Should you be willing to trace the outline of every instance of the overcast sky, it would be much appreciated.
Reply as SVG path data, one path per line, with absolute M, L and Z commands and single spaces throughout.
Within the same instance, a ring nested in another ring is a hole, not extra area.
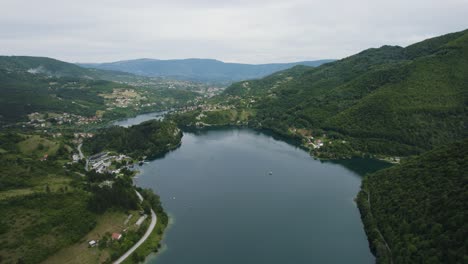
M 404 46 L 431 37 L 468 28 L 468 0 L 318 0 L 163 0 L 0 0 L 0 55 L 26 55 L 51 57 L 71 62 L 101 62 L 140 58 L 172 59 L 177 58 L 213 58 L 225 61 L 252 63 L 283 62 L 329 58 L 342 58 L 371 47 L 378 47 L 386 44 Z

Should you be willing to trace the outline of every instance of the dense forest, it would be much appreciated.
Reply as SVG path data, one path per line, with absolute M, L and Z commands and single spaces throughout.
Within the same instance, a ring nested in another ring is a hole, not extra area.
M 357 54 L 341 60 L 325 64 L 315 68 L 300 66 L 274 74 L 259 80 L 252 80 L 236 83 L 227 88 L 221 96 L 213 99 L 212 103 L 222 103 L 234 106 L 238 114 L 231 114 L 225 111 L 223 115 L 218 114 L 214 120 L 215 113 L 206 111 L 199 121 L 213 125 L 230 123 L 235 124 L 242 123 L 254 127 L 268 129 L 284 135 L 290 134 L 290 127 L 310 130 L 315 135 L 327 134 L 337 139 L 348 141 L 346 146 L 333 145 L 322 148 L 321 153 L 345 152 L 347 157 L 364 153 L 407 156 L 420 153 L 439 145 L 448 143 L 466 137 L 466 104 L 468 81 L 468 31 L 463 31 L 426 40 L 407 47 L 389 46 L 369 49 Z M 179 117 L 181 123 L 190 124 L 189 118 Z M 240 120 L 242 110 L 248 113 L 246 120 Z
M 0 227 L 0 262 L 11 263 L 39 263 L 61 248 L 77 242 L 96 225 L 96 215 L 87 209 L 89 194 L 85 192 L 77 191 L 67 191 L 59 192 L 53 190 L 49 192 L 37 192 L 23 196 L 17 196 L 6 199 L 0 199 L 0 212 L 2 216 Z
M 162 121 L 152 120 L 127 128 L 115 126 L 101 130 L 92 138 L 85 141 L 84 146 L 85 151 L 93 154 L 101 152 L 106 150 L 128 155 L 135 158 L 140 158 L 144 157 L 151 159 L 156 157 L 178 146 L 182 136 L 181 132 L 174 123 L 167 121 Z
M 362 189 L 358 196 L 358 203 L 372 251 L 376 254 L 378 263 L 466 263 L 468 259 L 468 203 L 468 139 L 451 145 L 438 148 L 406 161 L 402 164 L 366 176 L 362 184 Z

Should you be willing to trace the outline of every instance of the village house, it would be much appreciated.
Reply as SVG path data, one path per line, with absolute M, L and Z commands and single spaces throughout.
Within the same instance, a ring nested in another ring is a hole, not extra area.
M 90 248 L 91 247 L 95 247 L 97 244 L 98 243 L 94 240 L 92 240 L 88 242 Z
M 112 240 L 120 240 L 122 238 L 122 234 L 118 233 L 113 233 L 112 236 Z

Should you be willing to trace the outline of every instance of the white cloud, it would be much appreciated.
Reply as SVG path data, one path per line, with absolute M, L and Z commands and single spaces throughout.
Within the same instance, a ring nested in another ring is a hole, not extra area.
M 37 1 L 15 0 L 0 0 L 0 54 L 46 56 L 71 61 L 90 62 L 109 61 L 144 57 L 165 59 L 194 57 L 213 58 L 229 61 L 255 63 L 289 61 L 325 58 L 341 58 L 371 47 L 376 47 L 387 44 L 404 46 L 426 38 L 467 28 L 468 0 L 421 0 L 407 1 L 399 0 L 387 1 L 369 0 L 347 1 L 329 0 L 325 1 L 305 0 L 274 1 L 260 0 L 204 0 L 200 1 L 184 0 L 161 1 L 141 0 L 130 1 L 118 0 L 103 0 L 61 1 L 49 0 Z

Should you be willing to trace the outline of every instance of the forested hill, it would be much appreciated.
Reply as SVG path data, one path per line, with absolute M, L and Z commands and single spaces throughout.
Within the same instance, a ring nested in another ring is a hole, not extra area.
M 42 74 L 57 77 L 75 77 L 88 78 L 90 79 L 94 77 L 91 71 L 87 69 L 72 64 L 49 58 L 45 57 L 16 56 L 0 56 L 0 69 L 10 73 L 15 72 L 27 72 L 33 74 Z
M 141 59 L 131 60 L 107 63 L 89 64 L 78 64 L 84 67 L 108 70 L 113 70 L 127 72 L 140 75 L 154 77 L 166 77 L 184 80 L 220 83 L 229 83 L 237 81 L 256 78 L 260 78 L 278 71 L 287 69 L 297 65 L 317 66 L 334 60 L 301 61 L 303 62 L 285 63 L 257 64 L 226 63 L 221 61 L 210 59 L 191 59 L 169 60 Z
M 74 64 L 46 57 L 20 56 L 0 56 L 0 70 L 8 74 L 29 74 L 39 76 L 43 76 L 59 78 L 64 78 L 64 77 L 85 79 L 92 80 L 125 81 L 142 79 L 142 77 L 133 75 L 133 74 L 123 72 L 115 71 L 92 69 L 83 68 Z
M 227 88 L 223 96 L 223 100 L 232 102 L 235 98 L 246 99 L 251 103 L 250 107 L 255 116 L 248 121 L 262 126 L 286 134 L 291 127 L 326 131 L 338 137 L 350 137 L 356 139 L 351 147 L 365 152 L 404 155 L 415 154 L 441 144 L 466 137 L 468 77 L 468 30 L 426 40 L 407 47 L 385 46 L 366 50 L 350 57 L 314 68 L 297 67 L 274 74 L 260 80 L 239 82 Z
M 84 151 L 90 154 L 95 154 L 104 151 L 113 151 L 128 155 L 134 158 L 145 159 L 141 157 L 149 159 L 153 159 L 179 146 L 182 138 L 182 133 L 173 122 L 164 121 L 150 120 L 137 125 L 132 126 L 128 128 L 115 126 L 101 130 L 92 138 L 86 140 L 84 144 Z
M 423 154 L 402 164 L 375 173 L 365 177 L 362 186 L 362 190 L 358 196 L 358 203 L 372 250 L 377 257 L 377 263 L 396 263 L 400 264 L 411 263 L 466 263 L 468 256 L 467 248 L 468 222 L 468 174 L 468 140 L 442 147 Z

